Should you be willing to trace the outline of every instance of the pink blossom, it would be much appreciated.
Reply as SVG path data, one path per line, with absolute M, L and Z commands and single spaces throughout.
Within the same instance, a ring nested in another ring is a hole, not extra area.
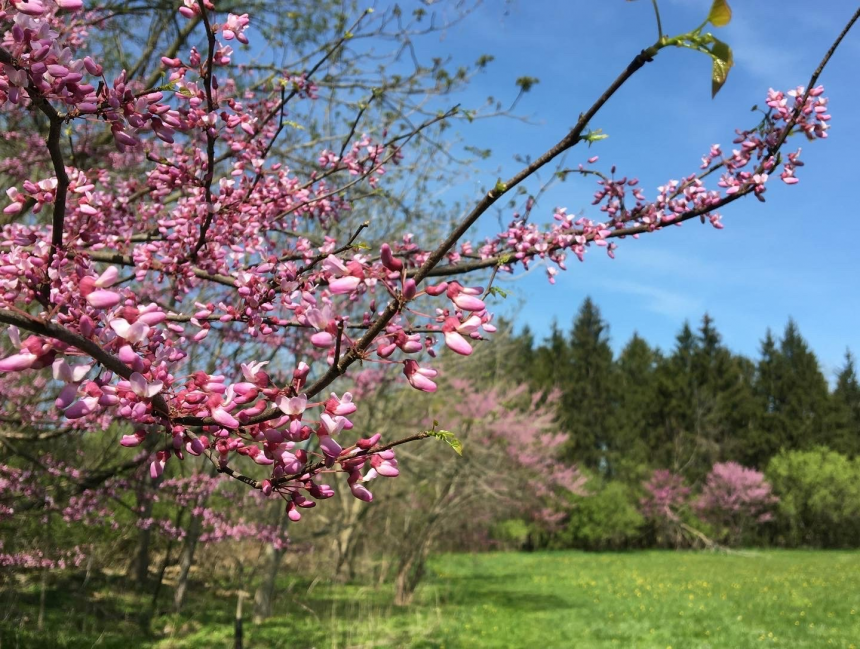
M 39 360 L 39 356 L 26 351 L 21 353 L 10 356 L 0 360 L 0 371 L 4 372 L 25 370 L 30 368 Z
M 413 360 L 409 359 L 404 362 L 404 373 L 411 386 L 419 390 L 426 392 L 435 392 L 438 387 L 431 379 L 436 376 L 437 372 L 430 368 L 422 368 Z
M 122 297 L 116 292 L 104 290 L 95 290 L 87 295 L 86 298 L 88 303 L 95 308 L 102 309 L 106 309 L 114 307 L 121 301 Z
M 138 372 L 133 372 L 128 380 L 132 391 L 138 396 L 144 398 L 151 398 L 163 390 L 163 382 L 159 381 L 149 382 Z
M 278 407 L 284 414 L 295 417 L 300 417 L 306 408 L 307 406 L 307 397 L 304 395 L 293 397 L 287 397 L 282 395 L 277 398 L 276 403 Z
M 248 14 L 237 15 L 230 13 L 226 22 L 222 29 L 223 36 L 227 40 L 231 40 L 234 38 L 245 44 L 249 43 L 247 36 L 243 33 L 249 22 Z
M 331 393 L 330 397 L 325 404 L 326 412 L 340 416 L 347 416 L 356 412 L 357 408 L 356 404 L 352 400 L 352 394 L 346 391 L 340 399 L 335 393 Z
M 144 322 L 139 320 L 130 325 L 124 318 L 118 318 L 110 321 L 110 327 L 115 331 L 117 335 L 133 344 L 141 342 L 147 338 L 151 328 Z

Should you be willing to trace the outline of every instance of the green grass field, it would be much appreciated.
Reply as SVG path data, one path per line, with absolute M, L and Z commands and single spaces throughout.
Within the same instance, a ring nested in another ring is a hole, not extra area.
M 547 649 L 572 647 L 741 648 L 772 646 L 797 648 L 860 647 L 860 554 L 843 552 L 773 552 L 722 554 L 653 552 L 622 554 L 553 553 L 460 555 L 437 556 L 412 608 L 393 608 L 390 588 L 333 585 L 285 576 L 276 617 L 257 628 L 246 622 L 245 648 L 417 647 L 423 648 L 516 647 Z M 154 620 L 152 636 L 141 635 L 135 618 L 145 599 L 105 582 L 97 584 L 86 598 L 75 595 L 73 583 L 51 591 L 45 634 L 33 634 L 33 623 L 2 628 L 2 647 L 110 647 L 203 648 L 232 646 L 234 598 L 230 593 L 213 589 L 196 593 L 182 619 L 164 616 Z M 37 596 L 33 590 L 15 595 L 15 607 L 35 606 Z

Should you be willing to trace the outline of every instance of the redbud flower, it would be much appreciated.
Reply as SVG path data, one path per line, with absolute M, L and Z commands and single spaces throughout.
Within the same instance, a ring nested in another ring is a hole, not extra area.
M 52 365 L 52 371 L 55 379 L 68 383 L 79 383 L 84 378 L 91 368 L 91 365 L 79 365 L 72 368 L 63 358 L 57 358 Z
M 300 418 L 307 406 L 307 397 L 304 395 L 293 397 L 287 397 L 284 395 L 280 395 L 276 400 L 277 407 L 286 415 Z
M 358 499 L 367 502 L 371 502 L 373 498 L 372 493 L 365 487 L 361 483 L 362 478 L 360 473 L 357 469 L 351 472 L 348 482 L 349 487 L 353 495 Z
M 162 381 L 155 381 L 149 384 L 146 380 L 140 373 L 134 371 L 129 378 L 128 382 L 132 391 L 138 396 L 144 398 L 150 398 L 161 392 L 163 385 Z
M 117 335 L 133 344 L 143 341 L 149 335 L 150 327 L 144 322 L 139 320 L 130 325 L 126 319 L 118 318 L 110 321 L 110 327 L 115 331 Z
M 342 451 L 342 447 L 328 435 L 318 435 L 321 449 L 327 457 L 335 459 L 339 456 Z
M 247 37 L 243 32 L 249 23 L 249 19 L 248 14 L 237 15 L 230 13 L 226 22 L 222 29 L 222 34 L 226 40 L 231 40 L 235 38 L 242 43 L 246 44 L 249 42 Z
M 436 384 L 430 379 L 436 376 L 437 372 L 430 368 L 421 368 L 415 360 L 407 359 L 404 363 L 404 374 L 412 387 L 425 392 L 435 392 L 437 388 Z
M 381 247 L 380 251 L 381 253 L 380 258 L 384 267 L 393 272 L 400 272 L 403 267 L 403 262 L 395 257 L 394 256 L 390 247 L 386 242 Z
M 471 346 L 461 334 L 465 333 L 468 335 L 476 332 L 482 323 L 480 317 L 473 315 L 464 322 L 461 323 L 457 318 L 453 317 L 446 318 L 442 328 L 445 338 L 445 342 L 448 347 L 457 353 L 463 355 L 470 355 L 473 350 Z
M 425 287 L 425 291 L 428 295 L 432 296 L 436 296 L 440 295 L 446 291 L 448 287 L 448 282 L 444 282 L 434 286 L 430 285 Z
M 372 468 L 365 477 L 367 481 L 371 472 L 374 472 L 383 477 L 396 477 L 400 474 L 395 457 L 394 450 L 389 450 L 376 454 L 371 457 L 371 464 Z
M 369 438 L 364 439 L 360 439 L 355 443 L 360 449 L 364 450 L 368 450 L 372 448 L 376 444 L 377 444 L 381 436 L 378 432 Z
M 477 288 L 467 288 L 462 286 L 457 282 L 452 282 L 448 284 L 446 292 L 448 296 L 459 309 L 471 311 L 483 311 L 486 307 L 483 301 L 474 296 L 481 294 L 481 289 Z
M 146 432 L 142 430 L 137 430 L 134 434 L 130 435 L 124 435 L 121 439 L 120 444 L 125 447 L 135 447 L 141 444 L 145 440 L 146 436 Z
M 325 403 L 326 412 L 339 416 L 347 416 L 357 411 L 357 407 L 352 401 L 352 394 L 348 392 L 344 393 L 342 398 L 338 398 L 336 394 L 332 392 L 330 397 Z
M 40 357 L 29 352 L 23 352 L 18 354 L 15 354 L 4 359 L 0 360 L 0 371 L 19 371 L 31 368 Z

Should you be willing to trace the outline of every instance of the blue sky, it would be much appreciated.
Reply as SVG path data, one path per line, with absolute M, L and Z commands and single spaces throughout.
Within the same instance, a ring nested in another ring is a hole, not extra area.
M 584 296 L 591 295 L 611 324 L 612 343 L 617 350 L 634 331 L 667 350 L 685 319 L 697 323 L 705 311 L 710 312 L 730 349 L 755 357 L 766 327 L 780 332 L 791 315 L 818 354 L 828 379 L 841 364 L 846 346 L 860 353 L 860 320 L 856 284 L 860 261 L 855 251 L 860 228 L 854 205 L 860 133 L 856 68 L 860 53 L 860 26 L 851 33 L 821 78 L 830 97 L 833 126 L 829 140 L 813 143 L 796 141 L 803 148 L 801 182 L 790 188 L 777 179 L 769 184 L 766 203 L 748 199 L 724 209 L 724 231 L 693 223 L 620 243 L 615 262 L 593 248 L 582 265 L 571 257 L 568 270 L 550 287 L 542 268 L 501 285 L 514 293 L 500 310 L 518 308 L 518 323 L 528 323 L 538 336 L 545 336 L 553 319 L 567 328 Z M 761 104 L 769 87 L 788 89 L 804 83 L 855 8 L 850 1 L 833 0 L 815 5 L 797 0 L 774 2 L 733 0 L 733 23 L 713 33 L 733 46 L 736 64 L 725 87 L 715 100 L 710 99 L 710 60 L 689 50 L 666 50 L 624 87 L 591 124 L 611 136 L 589 148 L 576 148 L 567 158 L 571 167 L 597 154 L 604 169 L 615 163 L 620 174 L 639 178 L 649 197 L 658 185 L 695 171 L 712 142 L 730 149 L 735 127 L 751 127 L 757 120 L 750 107 Z M 476 107 L 489 95 L 509 101 L 516 95 L 514 80 L 524 74 L 540 78 L 540 83 L 518 103 L 517 113 L 529 117 L 531 125 L 514 120 L 487 120 L 457 127 L 469 144 L 494 150 L 492 158 L 482 166 L 482 175 L 448 191 L 451 201 L 479 195 L 480 188 L 519 170 L 515 155 L 538 155 L 557 141 L 639 50 L 657 38 L 651 5 L 647 0 L 515 0 L 511 3 L 487 2 L 462 23 L 420 46 L 425 55 L 450 55 L 454 62 L 470 63 L 486 52 L 497 58 L 457 100 Z M 549 220 L 554 205 L 600 218 L 591 204 L 592 181 L 572 178 L 543 196 L 536 220 Z M 660 0 L 664 31 L 673 35 L 696 27 L 707 13 L 711 0 Z M 477 234 L 490 234 L 498 222 L 488 213 Z

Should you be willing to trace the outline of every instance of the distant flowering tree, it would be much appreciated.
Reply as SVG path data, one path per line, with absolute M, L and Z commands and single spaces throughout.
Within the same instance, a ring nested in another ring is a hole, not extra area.
M 641 512 L 647 518 L 657 520 L 675 521 L 679 520 L 679 511 L 688 504 L 690 489 L 686 484 L 683 477 L 668 470 L 661 469 L 654 471 L 651 478 L 642 485 L 646 494 L 640 501 Z
M 689 511 L 689 503 L 691 490 L 682 476 L 665 469 L 654 470 L 650 479 L 642 484 L 645 494 L 640 500 L 640 512 L 654 527 L 658 543 L 676 547 L 687 544 L 686 525 L 683 520 L 684 514 Z
M 729 541 L 734 544 L 741 541 L 744 531 L 757 524 L 771 520 L 773 507 L 779 500 L 772 492 L 771 486 L 765 479 L 764 474 L 753 469 L 744 467 L 734 462 L 716 463 L 708 475 L 701 494 L 694 504 L 695 509 L 708 521 L 724 530 Z
M 585 495 L 586 477 L 575 467 L 559 459 L 559 451 L 567 441 L 567 435 L 558 431 L 553 408 L 558 395 L 552 394 L 541 404 L 543 394 L 530 394 L 526 385 L 496 385 L 481 392 L 472 380 L 458 378 L 447 380 L 439 390 L 446 412 L 445 420 L 458 437 L 444 430 L 436 432 L 463 455 L 456 463 L 445 462 L 448 449 L 424 456 L 408 465 L 409 483 L 390 487 L 397 499 L 409 503 L 402 515 L 397 512 L 383 512 L 365 523 L 371 528 L 383 527 L 378 518 L 386 518 L 385 529 L 400 529 L 391 552 L 398 557 L 394 580 L 396 604 L 407 604 L 422 577 L 425 559 L 433 547 L 481 549 L 489 546 L 475 544 L 478 539 L 488 540 L 488 531 L 496 521 L 521 518 L 538 528 L 556 530 L 569 513 L 571 494 Z M 436 427 L 437 423 L 430 417 L 419 422 L 422 428 Z M 404 418 L 415 408 L 407 406 Z M 378 551 L 380 543 L 373 543 L 372 550 Z
M 44 455 L 38 465 L 26 469 L 0 464 L 0 569 L 61 569 L 80 565 L 87 555 L 87 545 L 68 541 L 76 537 L 67 533 L 57 534 L 55 521 L 78 532 L 103 526 L 109 529 L 116 529 L 118 524 L 108 503 L 113 496 L 127 488 L 121 480 L 102 481 L 94 488 L 88 488 L 79 469 Z
M 801 150 L 784 150 L 792 134 L 814 141 L 827 137 L 830 117 L 818 77 L 838 41 L 805 86 L 766 94 L 764 118 L 751 128 L 739 129 L 731 150 L 711 145 L 699 169 L 664 183 L 650 199 L 634 178 L 596 169 L 596 155 L 561 173 L 596 177 L 599 217 L 576 217 L 558 208 L 548 228 L 529 218 L 536 202 L 530 196 L 499 233 L 475 244 L 463 238 L 478 219 L 564 153 L 606 137 L 590 125 L 615 92 L 669 46 L 703 52 L 714 61 L 714 92 L 723 84 L 731 66 L 731 49 L 703 28 L 729 22 L 727 1 L 716 0 L 704 24 L 677 37 L 664 34 L 636 55 L 565 136 L 507 180 L 494 181 L 446 236 L 427 242 L 406 234 L 368 245 L 359 236 L 385 230 L 378 222 L 356 221 L 356 200 L 385 186 L 385 172 L 408 155 L 408 143 L 457 113 L 456 108 L 416 123 L 405 120 L 374 137 L 353 131 L 342 143 L 317 144 L 317 169 L 299 172 L 271 156 L 280 134 L 295 127 L 286 116 L 290 102 L 312 102 L 319 93 L 313 76 L 360 28 L 364 15 L 309 67 L 258 77 L 236 63 L 231 41 L 250 42 L 253 16 L 220 12 L 211 0 L 183 0 L 178 13 L 203 46 L 162 53 L 163 80 L 147 83 L 124 71 L 108 76 L 90 37 L 111 15 L 85 9 L 81 0 L 4 0 L 0 5 L 0 118 L 32 130 L 15 136 L 38 147 L 51 164 L 11 165 L 23 178 L 6 188 L 5 224 L 0 235 L 0 322 L 8 326 L 0 373 L 20 373 L 21 381 L 45 380 L 54 403 L 38 412 L 57 427 L 123 422 L 131 428 L 117 443 L 151 449 L 150 474 L 159 479 L 168 463 L 202 455 L 222 474 L 285 503 L 292 521 L 334 493 L 327 481 L 341 475 L 355 498 L 371 501 L 370 478 L 397 475 L 396 446 L 436 435 L 431 430 L 386 442 L 372 431 L 354 431 L 349 417 L 360 407 L 344 386 L 359 362 L 402 372 L 412 389 L 435 392 L 436 370 L 426 365 L 441 340 L 454 353 L 469 357 L 476 342 L 495 330 L 485 301 L 491 288 L 460 277 L 480 271 L 508 273 L 544 260 L 551 280 L 571 253 L 580 260 L 595 246 L 615 255 L 616 243 L 697 219 L 721 229 L 721 209 L 747 195 L 763 200 L 772 176 L 796 184 Z M 109 154 L 95 145 L 106 132 L 117 150 Z

